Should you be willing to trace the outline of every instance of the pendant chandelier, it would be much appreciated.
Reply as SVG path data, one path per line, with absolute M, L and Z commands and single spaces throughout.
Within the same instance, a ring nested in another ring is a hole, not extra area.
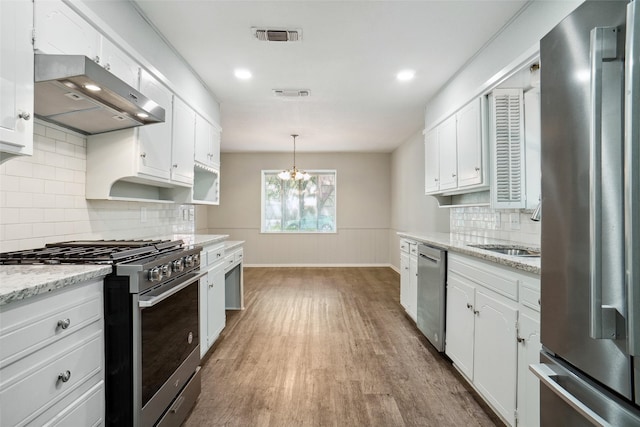
M 293 167 L 288 170 L 284 170 L 278 174 L 278 177 L 283 180 L 300 180 L 302 179 L 306 181 L 310 179 L 311 175 L 304 171 L 300 171 L 296 168 L 295 163 L 295 147 L 297 134 L 292 134 L 293 140 Z

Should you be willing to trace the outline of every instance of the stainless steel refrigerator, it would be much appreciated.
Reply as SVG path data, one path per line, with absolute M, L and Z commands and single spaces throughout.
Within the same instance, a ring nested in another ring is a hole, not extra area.
M 530 367 L 541 380 L 541 425 L 546 426 L 574 426 L 589 425 L 640 426 L 640 138 L 640 107 L 640 1 L 586 1 L 541 40 L 542 212 L 541 335 L 542 346 L 541 363 Z

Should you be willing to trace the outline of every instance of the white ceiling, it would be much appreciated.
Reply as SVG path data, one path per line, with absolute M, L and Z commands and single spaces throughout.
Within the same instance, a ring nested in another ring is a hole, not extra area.
M 318 152 L 328 151 L 389 152 L 424 127 L 424 109 L 428 100 L 522 8 L 527 0 L 363 1 L 298 1 L 135 0 L 140 9 L 199 75 L 221 105 L 222 152 L 261 151 L 290 151 L 292 147 L 291 133 L 298 133 L 297 151 Z M 297 43 L 260 42 L 253 38 L 250 27 L 302 28 L 303 40 Z M 273 97 L 272 89 L 309 89 L 312 95 L 307 98 L 285 99 Z M 416 70 L 415 79 L 409 82 L 396 81 L 397 72 L 404 69 Z M 236 68 L 247 68 L 254 74 L 250 80 L 242 81 L 233 76 Z

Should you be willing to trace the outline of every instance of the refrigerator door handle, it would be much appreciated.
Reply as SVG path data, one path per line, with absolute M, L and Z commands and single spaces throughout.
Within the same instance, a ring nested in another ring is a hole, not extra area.
M 611 424 L 601 417 L 586 405 L 560 385 L 556 380 L 556 379 L 560 377 L 549 365 L 543 364 L 533 364 L 528 366 L 531 372 L 538 377 L 542 384 L 573 408 L 584 417 L 593 424 L 597 426 L 612 426 Z
M 617 338 L 616 327 L 616 308 L 602 305 L 602 247 L 603 243 L 602 235 L 602 111 L 603 61 L 607 59 L 615 59 L 617 55 L 617 29 L 613 27 L 596 27 L 590 33 L 591 94 L 590 141 L 590 172 L 589 176 L 590 192 L 589 206 L 590 210 L 590 272 L 589 276 L 590 288 L 590 337 L 596 339 L 613 339 Z
M 640 70 L 640 6 L 637 0 L 627 4 L 626 58 L 625 63 L 625 174 L 625 244 L 626 250 L 625 259 L 627 271 L 626 278 L 628 321 L 628 352 L 634 356 L 640 356 L 640 267 L 638 260 L 640 253 L 640 204 Z

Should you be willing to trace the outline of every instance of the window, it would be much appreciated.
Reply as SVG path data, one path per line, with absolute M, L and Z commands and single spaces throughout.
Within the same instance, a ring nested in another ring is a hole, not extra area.
M 262 171 L 262 216 L 261 231 L 265 233 L 288 233 L 313 232 L 336 233 L 336 170 L 317 170 L 306 172 L 312 176 L 309 180 L 281 180 L 278 176 L 279 171 Z

